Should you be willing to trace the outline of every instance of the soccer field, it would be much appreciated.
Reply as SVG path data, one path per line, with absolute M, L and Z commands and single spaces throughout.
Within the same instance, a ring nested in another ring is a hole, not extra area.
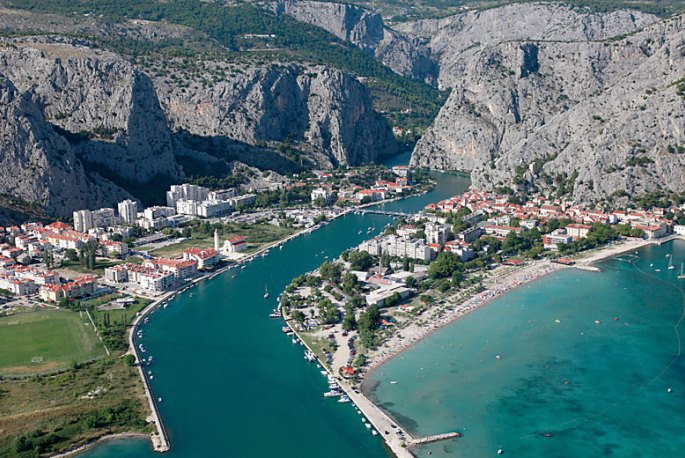
M 74 361 L 81 362 L 105 355 L 105 351 L 85 313 L 82 318 L 79 313 L 65 310 L 44 310 L 35 312 L 20 313 L 0 318 L 0 375 L 22 375 L 54 371 L 69 367 Z

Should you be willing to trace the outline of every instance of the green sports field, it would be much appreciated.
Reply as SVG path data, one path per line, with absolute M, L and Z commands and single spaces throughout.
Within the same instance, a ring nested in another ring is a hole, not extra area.
M 105 351 L 94 331 L 86 314 L 81 317 L 78 312 L 62 310 L 43 310 L 32 312 L 20 313 L 0 318 L 0 375 L 23 375 L 56 371 L 71 366 L 74 361 L 81 362 L 103 356 Z

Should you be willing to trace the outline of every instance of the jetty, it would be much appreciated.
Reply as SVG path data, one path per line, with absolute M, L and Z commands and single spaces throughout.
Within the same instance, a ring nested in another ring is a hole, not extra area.
M 365 424 L 371 425 L 397 458 L 416 458 L 410 451 L 410 447 L 460 437 L 461 433 L 451 432 L 419 438 L 413 437 L 408 431 L 399 425 L 359 390 L 355 389 L 348 380 L 339 378 L 333 371 L 330 366 L 323 362 L 309 346 L 305 340 L 300 336 L 298 331 L 290 320 L 286 319 L 286 324 L 308 351 L 316 355 L 316 360 L 330 377 L 334 377 L 339 387 L 349 398 L 351 402 L 359 411 Z
M 426 444 L 449 439 L 461 437 L 461 434 L 458 432 L 450 432 L 446 433 L 424 437 L 422 438 L 414 439 L 411 441 L 411 445 L 419 445 Z
M 368 214 L 373 214 L 389 216 L 400 217 L 407 217 L 415 215 L 413 214 L 396 211 L 389 211 L 378 209 L 359 209 L 358 212 L 363 215 Z

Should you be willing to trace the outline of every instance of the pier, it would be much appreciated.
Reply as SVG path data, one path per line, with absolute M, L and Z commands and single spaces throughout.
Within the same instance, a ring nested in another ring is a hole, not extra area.
M 426 444 L 449 439 L 461 437 L 461 434 L 457 432 L 449 432 L 447 433 L 439 434 L 411 440 L 409 445 L 419 445 Z
M 358 212 L 363 215 L 368 214 L 374 214 L 388 216 L 401 217 L 405 217 L 414 216 L 414 214 L 407 213 L 395 211 L 389 211 L 377 209 L 359 209 Z

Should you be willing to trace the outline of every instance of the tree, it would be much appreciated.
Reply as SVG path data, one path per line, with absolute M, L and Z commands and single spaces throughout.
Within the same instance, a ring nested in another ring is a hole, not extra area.
M 69 261 L 74 261 L 78 260 L 78 255 L 75 249 L 67 249 L 65 252 L 65 258 Z
M 319 270 L 322 278 L 330 281 L 334 283 L 340 282 L 342 273 L 342 267 L 337 263 L 326 261 L 321 266 Z
M 408 277 L 406 280 L 406 287 L 409 288 L 416 288 L 418 283 L 415 277 Z
M 348 331 L 353 330 L 357 328 L 357 324 L 355 315 L 353 307 L 348 303 L 345 307 L 345 314 L 342 325 L 343 330 Z
M 135 365 L 135 358 L 133 355 L 129 354 L 127 354 L 124 359 L 127 366 L 131 367 Z
M 43 253 L 43 262 L 44 262 L 47 269 L 52 269 L 54 266 L 54 257 L 53 253 L 51 249 L 46 249 Z
M 368 253 L 364 251 L 355 251 L 350 254 L 349 258 L 350 266 L 352 270 L 365 271 L 372 267 L 374 263 L 373 257 Z
M 300 325 L 304 323 L 305 317 L 304 313 L 302 311 L 298 310 L 294 310 L 291 315 L 294 320 L 300 324 Z
M 450 278 L 455 271 L 463 270 L 464 266 L 459 257 L 452 253 L 448 252 L 441 252 L 436 259 L 429 267 L 428 272 L 429 277 L 433 279 Z
M 381 256 L 380 259 L 380 266 L 383 267 L 387 268 L 390 267 L 390 257 L 388 253 L 384 251 Z
M 405 255 L 403 259 L 403 269 L 405 272 L 410 270 L 410 263 L 408 257 Z
M 343 291 L 349 295 L 351 295 L 360 288 L 356 276 L 351 273 L 347 272 L 342 275 L 342 287 Z

